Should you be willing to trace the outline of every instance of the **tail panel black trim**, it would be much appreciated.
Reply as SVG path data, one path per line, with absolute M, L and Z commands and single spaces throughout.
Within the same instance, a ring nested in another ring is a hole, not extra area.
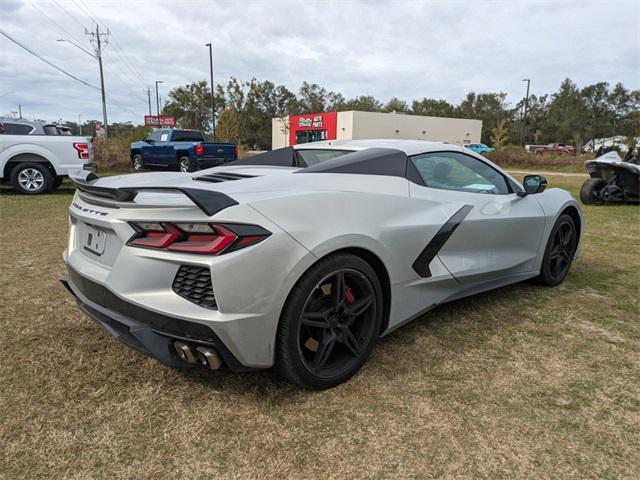
M 429 268 L 429 265 L 459 225 L 473 208 L 473 205 L 465 205 L 458 210 L 438 231 L 419 255 L 414 262 L 412 267 L 417 274 L 424 278 L 431 277 L 432 274 Z

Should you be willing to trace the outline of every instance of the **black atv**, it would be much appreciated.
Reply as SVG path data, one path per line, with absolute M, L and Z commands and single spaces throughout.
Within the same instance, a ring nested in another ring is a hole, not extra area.
M 601 205 L 611 203 L 640 203 L 640 154 L 638 146 L 630 149 L 622 160 L 617 152 L 610 149 L 604 150 L 600 149 L 596 155 L 596 159 L 585 162 L 586 169 L 590 176 L 581 187 L 580 196 L 581 201 L 585 204 Z

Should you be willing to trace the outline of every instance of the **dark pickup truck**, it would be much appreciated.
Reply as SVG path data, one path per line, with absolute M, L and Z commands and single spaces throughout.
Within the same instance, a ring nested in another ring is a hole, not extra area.
M 189 172 L 204 168 L 214 167 L 237 159 L 237 145 L 232 143 L 215 143 L 205 142 L 203 134 L 198 130 L 176 129 L 156 129 L 148 139 L 132 143 L 130 149 L 130 156 L 134 170 L 140 171 L 145 168 L 179 170 L 185 172 Z

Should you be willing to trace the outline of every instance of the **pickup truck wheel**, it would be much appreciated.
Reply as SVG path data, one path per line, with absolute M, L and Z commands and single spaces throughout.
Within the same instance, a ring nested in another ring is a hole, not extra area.
M 133 169 L 136 171 L 142 171 L 144 167 L 143 162 L 142 155 L 138 154 L 135 154 L 132 160 L 133 165 Z
M 34 162 L 21 163 L 14 167 L 11 173 L 11 184 L 15 191 L 21 194 L 31 195 L 47 193 L 51 190 L 54 181 L 54 177 L 46 166 L 42 164 Z
M 181 157 L 179 161 L 179 168 L 180 172 L 192 172 L 195 170 L 189 157 Z

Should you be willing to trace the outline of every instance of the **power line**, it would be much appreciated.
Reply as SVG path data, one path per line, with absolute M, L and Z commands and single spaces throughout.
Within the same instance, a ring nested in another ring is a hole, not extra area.
M 65 75 L 81 83 L 86 86 L 98 91 L 102 91 L 100 88 L 85 81 L 70 73 L 46 59 L 30 48 L 0 28 L 0 33 L 8 39 L 47 64 Z M 143 116 L 126 107 L 110 95 L 106 94 L 107 99 L 115 106 L 128 113 L 138 116 Z
M 10 40 L 18 45 L 22 48 L 38 58 L 49 65 L 62 73 L 83 84 L 96 90 L 100 90 L 100 88 L 82 80 L 66 71 L 54 64 L 47 60 L 31 49 L 16 39 L 0 28 L 0 33 Z
M 114 52 L 131 71 L 140 78 L 144 85 L 149 84 L 132 62 L 131 63 L 126 54 L 113 34 L 112 35 L 112 44 L 114 48 Z M 77 7 L 82 10 L 81 5 L 84 7 L 85 15 L 99 25 L 101 23 L 104 28 L 109 29 L 109 27 L 102 21 L 99 18 L 91 8 L 91 7 L 82 0 L 78 0 L 80 4 L 75 0 L 72 0 Z
M 86 27 L 71 13 L 55 0 L 52 0 L 53 3 L 61 9 L 77 23 L 83 28 L 86 29 Z
M 51 22 L 56 26 L 63 32 L 75 40 L 79 43 L 83 43 L 72 33 L 66 29 L 53 19 L 45 12 L 38 7 L 33 2 L 29 2 L 30 6 L 36 10 L 44 16 Z M 136 83 L 139 81 L 133 78 L 129 73 L 125 72 L 122 68 L 118 63 L 113 63 L 127 78 L 121 75 L 117 72 L 113 71 L 112 72 L 119 76 L 125 83 Z M 131 94 L 142 102 L 147 103 L 147 99 L 144 98 L 135 94 Z
M 28 2 L 30 6 L 39 12 L 44 16 L 52 23 L 55 25 L 62 31 L 68 35 L 75 40 L 79 42 L 78 38 L 73 34 L 63 27 L 49 16 L 49 15 L 42 10 L 35 4 L 32 2 Z

